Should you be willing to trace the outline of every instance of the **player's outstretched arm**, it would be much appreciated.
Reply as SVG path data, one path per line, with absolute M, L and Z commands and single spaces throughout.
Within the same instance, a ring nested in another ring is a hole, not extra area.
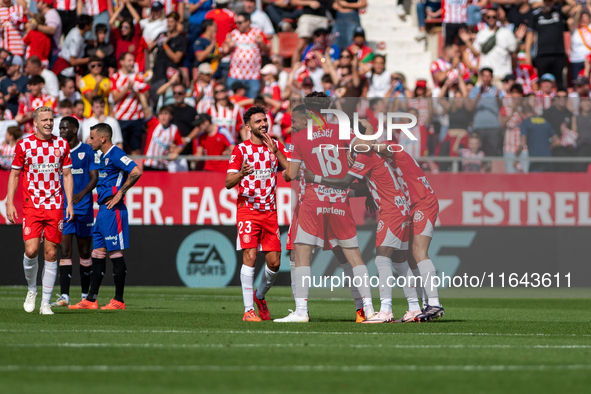
M 243 177 L 250 175 L 255 169 L 246 162 L 243 162 L 240 172 L 228 172 L 225 184 L 226 189 L 231 189 L 235 187 L 239 183 Z
M 69 222 L 73 220 L 74 216 L 74 212 L 73 189 L 73 177 L 71 171 L 71 167 L 66 167 L 68 168 L 63 168 L 63 181 L 66 199 L 67 199 L 68 205 L 66 209 L 66 215 L 65 219 Z
M 141 169 L 136 165 L 131 171 L 127 180 L 122 187 L 113 197 L 107 204 L 107 209 L 112 209 L 118 202 L 122 200 L 123 197 L 130 188 L 139 180 L 143 173 Z
M 335 178 L 323 177 L 315 175 L 312 171 L 306 169 L 305 174 L 305 181 L 308 183 L 318 183 L 334 188 L 341 189 L 345 189 L 349 187 L 353 183 L 356 178 L 350 174 L 346 174 L 346 176 L 342 178 Z
M 12 168 L 10 173 L 9 178 L 7 190 L 7 203 L 6 201 L 7 217 L 8 219 L 13 225 L 18 218 L 16 209 L 14 205 L 14 199 L 19 180 L 21 170 Z

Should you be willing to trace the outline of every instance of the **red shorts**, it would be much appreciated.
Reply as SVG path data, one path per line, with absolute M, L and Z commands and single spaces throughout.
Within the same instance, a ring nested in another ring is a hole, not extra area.
M 260 251 L 268 252 L 273 251 L 281 252 L 281 244 L 277 213 L 276 211 L 261 212 L 247 208 L 238 208 L 237 213 L 237 225 L 238 229 L 237 246 L 237 250 L 256 248 Z
M 347 203 L 338 202 L 334 203 L 304 200 L 299 210 L 297 232 L 294 243 L 298 243 L 320 247 L 325 247 L 325 240 L 328 240 L 333 247 L 338 246 L 345 248 L 353 248 L 358 246 L 356 227 L 350 207 Z
M 295 250 L 292 240 L 295 240 L 295 236 L 297 232 L 298 220 L 298 215 L 300 207 L 300 203 L 298 202 L 295 207 L 293 212 L 290 226 L 288 232 L 286 244 L 286 250 Z
M 433 195 L 431 195 L 422 199 L 418 202 L 411 206 L 411 236 L 418 235 L 423 235 L 433 238 L 434 227 L 438 216 L 439 208 L 438 199 Z
M 380 214 L 380 219 L 378 223 L 376 235 L 376 247 L 384 246 L 393 248 L 399 250 L 407 250 L 408 248 L 410 219 L 408 213 L 408 210 L 405 211 L 407 214 L 403 215 L 400 211 L 389 209 Z
M 63 209 L 48 210 L 44 209 L 29 208 L 23 208 L 23 238 L 25 241 L 31 239 L 44 237 L 49 241 L 57 244 L 61 244 L 63 232 L 63 222 L 64 216 Z

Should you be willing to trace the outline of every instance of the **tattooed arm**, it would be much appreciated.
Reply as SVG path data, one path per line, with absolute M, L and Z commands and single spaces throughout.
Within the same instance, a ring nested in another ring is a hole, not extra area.
M 115 205 L 121 201 L 126 193 L 139 179 L 142 175 L 142 170 L 136 166 L 131 171 L 127 180 L 122 187 L 113 197 L 107 204 L 107 209 L 112 209 Z

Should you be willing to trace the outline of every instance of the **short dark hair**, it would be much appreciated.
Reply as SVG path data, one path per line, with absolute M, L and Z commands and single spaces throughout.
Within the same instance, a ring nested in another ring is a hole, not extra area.
M 265 102 L 264 97 L 259 95 L 260 96 L 255 97 L 253 103 L 255 105 L 263 105 L 264 107 Z
M 84 28 L 89 25 L 92 25 L 94 21 L 93 17 L 85 14 L 78 15 L 76 23 L 78 27 L 83 29 Z
M 158 113 L 161 114 L 159 113 L 167 112 L 171 115 L 175 114 L 174 113 L 174 107 L 170 105 L 166 105 L 162 107 L 161 107 Z
M 89 128 L 92 130 L 96 131 L 96 132 L 107 136 L 109 141 L 112 139 L 113 132 L 112 129 L 110 125 L 106 123 L 99 123 Z
M 58 104 L 58 108 L 71 108 L 73 107 L 72 102 L 68 99 L 63 99 L 65 100 L 61 100 Z
M 27 59 L 27 63 L 33 65 L 40 67 L 42 66 L 42 63 L 40 59 L 37 55 L 33 55 Z
M 100 23 L 95 25 L 95 33 L 102 32 L 106 33 L 108 32 L 108 28 L 106 24 Z
M 251 21 L 251 17 L 250 14 L 249 14 L 245 12 L 241 12 L 236 16 L 239 17 L 237 16 L 242 16 L 245 20 L 246 21 Z
M 518 83 L 515 83 L 510 87 L 509 92 L 517 91 L 516 92 L 523 96 L 524 94 L 524 90 L 522 85 Z
M 324 74 L 321 79 L 321 82 L 326 83 L 331 83 L 333 82 L 332 77 L 330 74 Z
M 97 62 L 103 64 L 103 60 L 99 57 L 95 55 L 89 57 L 89 64 L 95 62 Z
M 562 92 L 565 93 L 569 94 L 568 93 L 567 89 L 563 88 L 559 88 L 556 91 L 556 93 Z
M 489 67 L 484 67 L 480 69 L 479 74 L 481 75 L 485 72 L 489 72 L 492 76 L 493 74 L 493 70 Z
M 321 109 L 328 109 L 330 104 L 330 98 L 323 92 L 313 92 L 305 96 L 303 100 L 305 106 L 310 109 L 316 112 L 320 112 Z
M 11 126 L 6 129 L 6 133 L 11 135 L 16 139 L 14 140 L 18 140 L 22 137 L 23 133 L 23 130 L 18 126 Z
M 45 82 L 44 78 L 39 75 L 31 76 L 27 84 L 33 86 L 39 85 L 41 84 L 45 84 Z
M 173 90 L 179 86 L 182 87 L 184 92 L 188 91 L 187 90 L 186 86 L 183 84 L 179 82 L 179 83 L 174 84 L 172 87 Z
M 205 32 L 208 27 L 215 24 L 215 21 L 211 19 L 204 19 L 200 26 L 202 32 Z
M 469 138 L 475 139 L 479 139 L 477 140 L 481 141 L 481 138 L 479 134 L 475 132 L 471 132 L 473 133 L 469 134 Z
M 373 60 L 375 60 L 377 58 L 381 58 L 384 62 L 385 64 L 386 62 L 386 56 L 381 54 L 375 54 Z
M 69 123 L 77 129 L 79 129 L 80 125 L 78 120 L 74 117 L 70 116 L 66 116 L 61 119 L 60 124 L 61 122 L 65 122 Z
M 80 99 L 76 100 L 75 100 L 73 104 L 75 106 L 80 105 L 80 104 L 84 105 L 84 102 Z
M 119 57 L 118 61 L 120 62 L 125 59 L 126 56 L 128 55 L 135 56 L 130 52 L 126 52 L 122 53 Z
M 70 81 L 75 83 L 73 79 L 69 77 L 65 77 L 61 79 L 59 83 L 60 88 L 64 87 Z
M 103 96 L 97 95 L 91 99 L 91 105 L 94 105 L 96 103 L 100 103 L 104 104 L 105 102 L 105 98 Z
M 374 98 L 369 101 L 369 105 L 370 109 L 373 109 L 377 103 L 382 101 L 382 99 L 380 98 Z
M 249 124 L 251 119 L 253 115 L 258 114 L 262 114 L 267 115 L 267 111 L 262 107 L 258 106 L 254 106 L 250 108 L 244 113 L 243 118 L 245 124 Z
M 174 12 L 170 12 L 166 17 L 167 19 L 169 18 L 173 18 L 177 23 L 180 19 L 180 17 L 178 13 Z

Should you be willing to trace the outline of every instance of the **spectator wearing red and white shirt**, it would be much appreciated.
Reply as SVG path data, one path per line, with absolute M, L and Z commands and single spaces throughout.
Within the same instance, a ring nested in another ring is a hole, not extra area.
M 519 170 L 516 167 L 516 154 L 521 144 L 521 125 L 523 117 L 519 110 L 524 99 L 523 87 L 518 84 L 514 84 L 509 90 L 507 99 L 505 99 L 505 104 L 500 111 L 500 118 L 501 126 L 505 128 L 503 148 L 503 156 L 506 158 L 505 163 L 505 173 L 515 173 Z M 527 160 L 528 153 L 526 145 L 519 156 L 519 165 L 521 170 L 526 173 L 528 172 L 529 164 Z
M 44 67 L 49 67 L 49 58 L 51 54 L 51 40 L 49 36 L 37 30 L 31 28 L 32 24 L 27 24 L 28 29 L 23 39 L 24 44 L 27 46 L 25 54 L 25 60 L 27 60 L 33 56 L 37 56 L 41 61 Z M 41 25 L 45 24 L 45 17 L 41 14 L 36 14 L 32 20 Z
M 468 6 L 469 0 L 442 0 L 442 7 L 443 11 L 442 15 L 445 40 L 445 44 L 462 43 L 458 35 L 460 29 L 465 28 L 468 20 Z
M 467 149 L 460 147 L 460 143 L 463 137 L 459 136 L 455 139 L 453 150 L 459 157 L 462 157 L 462 172 L 483 172 L 487 169 L 482 159 L 484 159 L 485 155 L 481 149 L 482 143 L 480 137 L 477 133 L 472 133 L 468 139 Z
M 227 80 L 227 86 L 230 87 L 234 82 L 239 81 L 245 83 L 248 87 L 246 97 L 253 98 L 259 94 L 260 88 L 260 73 L 262 62 L 262 54 L 269 55 L 270 51 L 269 43 L 266 37 L 259 29 L 251 28 L 250 23 L 250 15 L 246 13 L 240 13 L 236 19 L 237 29 L 233 30 L 224 44 L 224 52 L 231 53 L 230 67 Z
M 82 13 L 88 15 L 92 16 L 94 20 L 94 25 L 99 24 L 103 24 L 107 25 L 107 37 L 110 33 L 110 25 L 109 23 L 110 17 L 113 13 L 113 1 L 109 0 L 82 0 L 84 4 Z M 94 29 L 93 32 L 93 39 L 97 39 L 94 35 Z
M 37 9 L 45 17 L 45 24 L 39 24 L 34 21 L 31 21 L 31 29 L 36 30 L 51 37 L 51 49 L 50 66 L 55 60 L 61 49 L 60 41 L 63 31 L 63 22 L 58 11 L 54 7 L 54 0 L 42 0 L 37 2 Z M 76 26 L 77 19 L 75 11 L 74 13 L 74 19 L 72 28 Z M 64 34 L 64 38 L 71 29 L 71 28 Z
M 41 76 L 34 76 L 29 79 L 27 86 L 30 93 L 25 93 L 24 96 L 19 99 L 19 106 L 18 115 L 14 118 L 20 125 L 24 125 L 25 137 L 34 133 L 33 113 L 37 108 L 44 107 L 48 107 L 52 109 L 55 114 L 57 111 L 57 102 L 55 97 L 42 93 L 45 82 Z
M 218 126 L 226 128 L 229 130 L 234 140 L 238 140 L 239 136 L 243 140 L 247 139 L 243 132 L 243 128 L 244 124 L 242 116 L 242 110 L 240 106 L 231 102 L 228 97 L 228 91 L 223 85 L 219 84 L 214 87 L 214 104 L 207 110 L 207 114 L 212 117 L 212 123 Z
M 23 133 L 20 127 L 16 126 L 11 126 L 6 129 L 5 139 L 0 145 L 0 156 L 6 157 L 1 159 L 0 160 L 0 169 L 5 170 L 10 170 L 12 161 L 14 156 L 17 143 L 18 140 L 22 137 Z
M 457 79 L 461 77 L 465 80 L 469 79 L 471 75 L 469 69 L 461 62 L 461 52 L 458 45 L 453 43 L 445 45 L 443 52 L 443 56 L 431 63 L 431 72 L 433 79 L 434 87 L 441 87 L 446 79 Z
M 529 94 L 535 92 L 540 88 L 538 83 L 539 79 L 537 74 L 534 68 L 531 64 L 526 64 L 526 54 L 523 52 L 519 52 L 517 56 L 518 62 L 517 67 L 513 71 L 514 76 L 515 74 L 516 82 L 522 85 L 524 90 L 524 94 Z
M 223 127 L 218 126 L 212 123 L 211 117 L 207 114 L 198 114 L 194 123 L 199 129 L 200 134 L 195 140 L 195 156 L 218 156 L 229 155 L 234 148 L 235 142 L 228 129 Z M 203 171 L 222 172 L 227 172 L 228 164 L 227 160 L 206 160 Z
M 201 96 L 196 106 L 197 113 L 203 113 L 207 112 L 214 102 L 214 85 L 212 75 L 213 75 L 213 71 L 209 63 L 201 63 L 198 68 L 198 73 L 197 80 L 195 83 L 193 91 L 193 97 L 197 98 Z
M 261 69 L 261 74 L 264 86 L 261 92 L 262 95 L 267 95 L 274 100 L 279 101 L 281 100 L 281 90 L 278 83 L 276 79 L 278 72 L 278 70 L 276 66 L 272 64 L 268 64 Z
M 149 108 L 145 109 L 146 116 L 150 118 L 147 120 L 148 132 L 144 155 L 149 156 L 155 156 L 164 157 L 161 159 L 145 159 L 143 170 L 166 171 L 171 171 L 170 162 L 175 160 L 184 148 L 184 141 L 177 126 L 172 123 L 174 108 L 171 106 L 164 106 L 159 111 L 156 119 Z
M 120 123 L 124 141 L 124 146 L 129 147 L 133 154 L 141 154 L 141 146 L 142 140 L 144 111 L 139 96 L 143 94 L 149 90 L 150 86 L 144 82 L 143 74 L 138 74 L 134 72 L 134 67 L 135 59 L 131 53 L 125 53 L 122 57 L 119 63 L 120 67 L 118 71 L 111 76 L 111 92 L 114 104 L 114 116 Z
M 14 55 L 17 55 L 23 57 L 25 53 L 25 46 L 23 42 L 23 34 L 24 24 L 26 20 L 24 8 L 18 4 L 13 5 L 11 0 L 0 0 L 0 47 L 6 49 Z
M 536 103 L 535 112 L 540 115 L 547 109 L 552 106 L 552 98 L 555 96 L 556 80 L 555 76 L 549 73 L 543 74 L 540 79 L 540 90 L 535 92 L 536 98 L 537 98 Z

